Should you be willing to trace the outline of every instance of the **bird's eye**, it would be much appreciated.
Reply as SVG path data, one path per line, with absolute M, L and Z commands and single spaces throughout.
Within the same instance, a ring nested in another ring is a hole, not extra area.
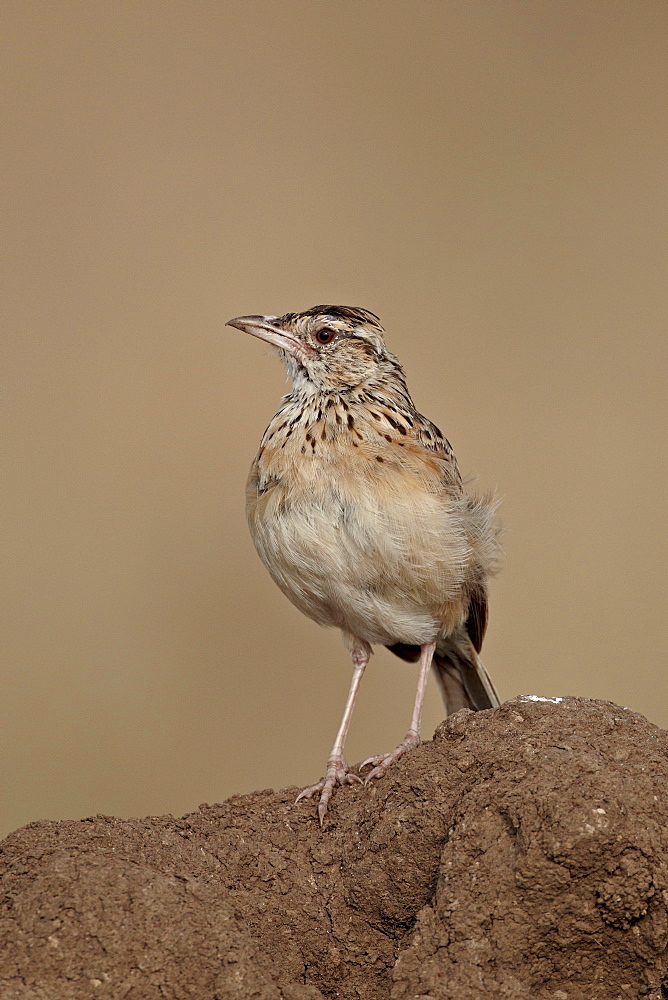
M 319 343 L 324 344 L 331 342 L 334 338 L 336 336 L 335 331 L 327 328 L 324 328 L 317 331 L 315 335 L 316 338 Z

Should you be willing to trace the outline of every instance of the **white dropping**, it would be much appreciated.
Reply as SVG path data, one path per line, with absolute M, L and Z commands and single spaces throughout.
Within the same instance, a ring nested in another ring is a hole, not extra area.
M 556 704 L 561 703 L 564 699 L 561 697 L 545 697 L 533 695 L 524 695 L 520 696 L 521 700 L 536 702 L 552 703 Z

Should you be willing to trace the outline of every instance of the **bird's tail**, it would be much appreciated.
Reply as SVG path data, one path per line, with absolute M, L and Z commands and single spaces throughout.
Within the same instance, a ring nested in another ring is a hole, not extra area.
M 433 661 L 433 667 L 443 698 L 448 716 L 464 707 L 476 711 L 497 707 L 501 704 L 497 690 L 470 639 L 466 636 L 447 638 L 438 642 Z
M 468 635 L 461 633 L 438 641 L 433 660 L 433 667 L 445 705 L 448 716 L 463 708 L 467 708 L 476 711 L 497 707 L 501 704 L 497 691 Z M 406 644 L 395 644 L 389 647 L 397 656 L 414 663 L 419 659 L 420 647 Z

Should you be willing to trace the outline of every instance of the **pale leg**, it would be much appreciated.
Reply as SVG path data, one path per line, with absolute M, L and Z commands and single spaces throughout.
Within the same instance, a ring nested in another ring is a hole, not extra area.
M 403 741 L 392 751 L 388 753 L 369 758 L 361 765 L 360 769 L 371 764 L 375 765 L 365 779 L 365 784 L 372 780 L 383 776 L 391 765 L 397 761 L 406 752 L 420 745 L 420 731 L 424 699 L 430 670 L 435 649 L 435 643 L 428 643 L 421 647 L 418 682 L 412 718 L 409 730 Z
M 349 772 L 347 764 L 343 756 L 344 747 L 356 699 L 363 674 L 370 657 L 370 648 L 357 646 L 352 650 L 353 675 L 340 726 L 335 741 L 328 759 L 325 777 L 317 783 L 302 790 L 295 801 L 310 797 L 319 792 L 321 793 L 317 810 L 321 826 L 327 811 L 328 805 L 336 785 L 359 783 L 360 779 L 356 774 Z

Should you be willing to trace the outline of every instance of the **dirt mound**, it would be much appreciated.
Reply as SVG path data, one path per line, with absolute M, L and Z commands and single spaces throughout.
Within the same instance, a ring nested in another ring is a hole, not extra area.
M 103 816 L 76 822 L 39 822 L 15 832 L 0 847 L 0 997 L 4 1000 L 89 1000 L 224 1000 L 318 1000 L 323 997 L 407 1000 L 479 1000 L 490 997 L 539 1000 L 610 1000 L 643 997 L 660 1000 L 668 996 L 668 735 L 638 715 L 609 703 L 568 699 L 557 701 L 517 699 L 489 712 L 460 712 L 438 728 L 433 740 L 409 755 L 377 784 L 338 791 L 322 831 L 310 803 L 293 804 L 296 788 L 239 796 L 178 819 L 169 816 L 125 821 Z

